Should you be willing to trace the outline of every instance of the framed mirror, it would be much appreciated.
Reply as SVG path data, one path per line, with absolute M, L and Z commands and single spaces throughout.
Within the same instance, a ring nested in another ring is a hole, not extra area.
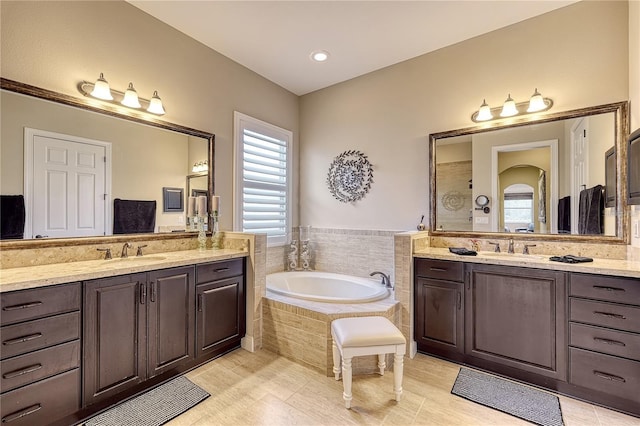
M 194 164 L 208 164 L 208 171 L 199 174 L 198 188 L 210 197 L 214 194 L 214 134 L 163 121 L 144 113 L 128 112 L 111 105 L 100 105 L 94 100 L 69 96 L 2 78 L 1 82 L 2 96 L 2 137 L 0 144 L 2 163 L 0 190 L 2 195 L 23 195 L 26 214 L 23 239 L 2 239 L 2 244 L 26 244 L 30 246 L 48 246 L 56 242 L 78 237 L 107 238 L 113 233 L 115 199 L 140 201 L 146 203 L 155 202 L 153 234 L 159 238 L 170 235 L 174 230 L 187 229 L 184 210 L 163 211 L 163 187 L 184 188 L 184 194 L 190 190 L 187 186 Z M 64 167 L 72 162 L 77 170 L 72 174 L 66 173 Z M 54 189 L 56 196 L 47 196 L 55 185 L 73 190 Z M 65 224 L 75 219 L 76 227 L 55 225 Z M 40 229 L 42 223 L 48 224 L 45 232 Z M 68 176 L 74 176 L 72 185 Z M 66 161 L 73 156 L 74 162 Z
M 506 234 L 511 238 L 525 237 L 552 240 L 600 241 L 610 243 L 627 244 L 629 236 L 626 196 L 626 147 L 624 141 L 629 131 L 628 102 L 620 102 L 553 114 L 493 122 L 474 127 L 431 134 L 429 151 L 430 175 L 430 229 L 433 235 L 462 237 Z

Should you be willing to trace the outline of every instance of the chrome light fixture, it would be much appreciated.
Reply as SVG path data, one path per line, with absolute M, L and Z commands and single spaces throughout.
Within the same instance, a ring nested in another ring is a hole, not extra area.
M 540 112 L 548 110 L 553 106 L 553 101 L 549 98 L 544 98 L 536 88 L 533 94 L 528 102 L 524 102 L 516 103 L 509 94 L 502 107 L 498 107 L 490 108 L 485 99 L 477 112 L 474 112 L 471 117 L 472 121 L 479 123 L 495 119 L 502 119 Z
M 80 82 L 77 89 L 85 96 L 91 97 L 113 104 L 137 110 L 144 108 L 147 112 L 156 115 L 163 115 L 166 113 L 157 91 L 153 91 L 153 95 L 150 100 L 139 97 L 131 82 L 125 92 L 111 89 L 102 72 L 95 83 L 85 81 Z

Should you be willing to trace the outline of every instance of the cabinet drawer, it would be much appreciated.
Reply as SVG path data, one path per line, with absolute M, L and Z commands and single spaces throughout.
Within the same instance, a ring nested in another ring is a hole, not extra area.
M 640 332 L 640 308 L 638 307 L 612 303 L 587 300 L 583 299 L 570 298 L 570 321 L 580 322 L 634 332 Z
M 452 281 L 463 282 L 464 280 L 464 264 L 461 262 L 447 261 L 427 259 L 416 259 L 415 268 L 415 275 L 423 277 Z
M 80 316 L 79 312 L 73 312 L 56 316 L 3 327 L 0 330 L 0 338 L 2 342 L 2 352 L 1 358 L 4 359 L 57 344 L 77 339 L 80 337 Z
M 2 309 L 0 317 L 0 325 L 6 325 L 18 322 L 76 310 L 80 309 L 81 288 L 80 283 L 67 284 L 5 293 L 0 294 L 0 298 Z
M 570 383 L 587 388 L 633 401 L 640 402 L 640 362 L 570 347 Z
M 1 385 L 2 393 L 16 388 L 59 373 L 70 370 L 79 366 L 80 345 L 78 340 L 66 343 L 26 354 L 2 361 L 0 364 L 1 378 Z
M 196 274 L 196 283 L 204 283 L 241 275 L 243 274 L 243 259 L 232 259 L 234 260 L 223 261 L 197 265 Z
M 570 295 L 586 298 L 617 302 L 628 304 L 640 305 L 640 279 L 593 275 L 571 273 Z
M 79 368 L 6 393 L 0 396 L 0 401 L 2 424 L 10 424 L 11 426 L 48 424 L 60 419 L 80 409 L 80 396 L 79 391 L 80 377 Z
M 574 323 L 570 323 L 570 345 L 586 349 L 637 360 L 640 361 L 640 334 L 638 334 L 598 327 Z

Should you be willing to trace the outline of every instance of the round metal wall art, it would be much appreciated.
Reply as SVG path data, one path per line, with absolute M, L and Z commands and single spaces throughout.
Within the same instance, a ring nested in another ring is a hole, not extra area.
M 334 198 L 341 202 L 354 202 L 363 198 L 368 192 L 373 181 L 373 173 L 372 166 L 366 155 L 359 151 L 353 150 L 348 150 L 336 156 L 329 168 L 327 179 L 327 183 L 329 190 Z
M 447 191 L 442 197 L 441 201 L 444 208 L 449 211 L 457 211 L 461 209 L 464 205 L 464 196 L 458 191 Z

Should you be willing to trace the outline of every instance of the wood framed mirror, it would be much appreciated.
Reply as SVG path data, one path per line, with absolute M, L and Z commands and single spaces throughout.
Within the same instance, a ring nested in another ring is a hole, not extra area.
M 513 238 L 594 242 L 617 244 L 629 244 L 629 212 L 626 202 L 626 149 L 625 142 L 629 132 L 629 104 L 625 101 L 545 115 L 502 120 L 473 127 L 436 133 L 429 135 L 430 219 L 430 230 L 433 236 L 460 237 L 495 237 L 500 234 Z M 603 208 L 599 232 L 581 232 L 579 212 L 582 190 L 592 190 L 595 194 L 602 187 Z M 492 208 L 484 209 L 476 206 L 473 200 L 482 195 L 486 195 Z M 569 213 L 562 208 L 568 206 Z
M 187 179 L 195 160 L 208 163 L 208 171 L 203 174 L 204 186 L 210 198 L 214 193 L 214 164 L 215 136 L 211 133 L 163 121 L 146 113 L 130 112 L 116 106 L 99 104 L 94 99 L 74 97 L 18 82 L 1 78 L 3 126 L 2 133 L 2 195 L 21 194 L 26 196 L 27 189 L 25 141 L 27 130 L 35 129 L 103 141 L 112 146 L 112 159 L 111 176 L 107 175 L 109 182 L 104 193 L 106 218 L 103 232 L 98 231 L 84 235 L 61 235 L 54 238 L 31 239 L 38 233 L 34 227 L 30 236 L 25 233 L 24 239 L 0 240 L 1 247 L 25 247 L 34 248 L 65 244 L 72 240 L 79 245 L 84 241 L 95 243 L 97 239 L 139 238 L 135 234 L 111 236 L 112 219 L 109 215 L 109 208 L 115 198 L 158 200 L 156 231 L 152 234 L 140 234 L 147 238 L 173 238 L 177 233 L 171 233 L 172 228 L 179 229 L 181 221 L 187 230 L 184 212 L 162 212 L 162 187 L 186 187 Z M 26 202 L 27 216 L 32 203 Z

